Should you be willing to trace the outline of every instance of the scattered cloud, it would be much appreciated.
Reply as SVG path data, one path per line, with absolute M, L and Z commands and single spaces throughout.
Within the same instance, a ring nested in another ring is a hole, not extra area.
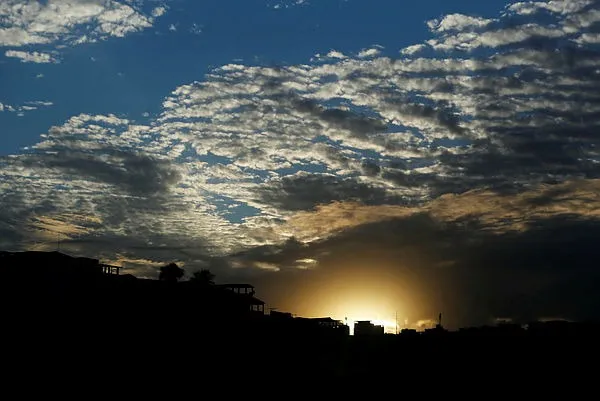
M 21 60 L 21 62 L 46 63 L 56 63 L 59 61 L 49 53 L 33 52 L 29 52 L 13 50 L 9 50 L 5 52 L 5 57 L 12 57 L 17 58 Z

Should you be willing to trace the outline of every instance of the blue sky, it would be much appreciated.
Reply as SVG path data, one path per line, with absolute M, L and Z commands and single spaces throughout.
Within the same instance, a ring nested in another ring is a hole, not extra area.
M 598 218 L 599 163 L 600 1 L 590 0 L 520 2 L 508 1 L 275 0 L 172 0 L 3 0 L 0 11 L 0 249 L 53 250 L 60 239 L 64 251 L 120 264 L 139 276 L 155 276 L 157 266 L 175 260 L 190 271 L 209 266 L 225 276 L 267 272 L 281 278 L 301 272 L 335 272 L 332 264 L 345 264 L 332 249 L 360 260 L 359 244 L 370 245 L 375 230 L 398 240 L 385 250 L 420 249 L 427 266 L 454 266 L 471 252 L 474 239 L 449 246 L 448 227 L 469 231 L 471 237 L 503 244 L 509 235 L 524 235 L 568 215 L 587 222 Z M 434 227 L 425 242 L 413 243 L 411 239 Z M 500 260 L 494 247 L 480 260 Z M 401 228 L 384 228 L 392 221 L 403 222 Z M 427 313 L 421 310 L 412 317 L 422 320 Z

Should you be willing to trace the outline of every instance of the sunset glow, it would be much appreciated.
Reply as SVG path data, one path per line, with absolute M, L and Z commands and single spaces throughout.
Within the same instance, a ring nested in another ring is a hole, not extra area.
M 392 302 L 375 292 L 371 296 L 367 293 L 362 296 L 350 296 L 340 295 L 337 303 L 332 299 L 331 304 L 323 303 L 323 312 L 328 311 L 332 318 L 347 322 L 352 333 L 355 321 L 361 321 L 368 320 L 377 325 L 383 325 L 386 333 L 394 333 L 396 329 L 395 317 L 397 312 L 399 316 L 403 316 L 403 312 L 395 310 Z

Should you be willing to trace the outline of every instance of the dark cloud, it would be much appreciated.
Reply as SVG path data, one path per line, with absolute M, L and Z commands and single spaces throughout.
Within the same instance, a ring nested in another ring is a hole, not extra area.
M 426 187 L 431 188 L 430 193 L 431 197 L 436 197 L 442 194 L 453 193 L 462 193 L 472 188 L 478 184 L 475 180 L 460 176 L 443 176 L 433 173 L 418 173 L 405 170 L 386 168 L 381 172 L 381 177 L 396 186 L 401 187 L 415 189 Z M 494 181 L 488 178 L 486 184 Z
M 380 118 L 370 117 L 358 114 L 354 111 L 335 108 L 327 108 L 310 99 L 305 99 L 293 94 L 288 94 L 284 96 L 279 95 L 279 99 L 285 99 L 293 110 L 314 117 L 319 122 L 326 126 L 350 132 L 353 137 L 360 138 L 367 138 L 369 134 L 373 134 L 387 130 L 387 124 Z
M 296 174 L 298 175 L 287 176 L 257 189 L 260 201 L 275 206 L 284 210 L 309 210 L 320 204 L 328 203 L 341 200 L 358 200 L 367 204 L 381 204 L 393 200 L 385 189 L 359 182 L 353 178 L 344 178 L 331 175 L 309 174 Z
M 430 122 L 437 126 L 445 129 L 454 134 L 465 134 L 465 129 L 460 126 L 460 118 L 452 109 L 443 104 L 433 105 L 414 103 L 410 103 L 406 104 L 398 104 L 397 106 L 399 113 L 413 117 L 418 117 Z
M 372 161 L 367 160 L 362 162 L 361 166 L 363 174 L 367 176 L 374 176 L 380 173 L 381 169 L 381 167 L 376 163 Z
M 181 177 L 179 173 L 169 162 L 141 154 L 109 148 L 103 148 L 87 152 L 83 151 L 65 149 L 25 156 L 20 160 L 22 165 L 26 167 L 57 169 L 61 171 L 62 176 L 65 180 L 74 179 L 88 179 L 109 184 L 135 195 L 150 196 L 166 192 L 172 186 L 177 184 Z

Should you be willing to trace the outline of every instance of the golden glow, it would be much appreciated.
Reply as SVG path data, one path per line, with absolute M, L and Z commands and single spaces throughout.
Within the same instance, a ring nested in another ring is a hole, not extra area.
M 374 324 L 383 326 L 386 333 L 393 333 L 407 327 L 405 320 L 415 321 L 422 312 L 423 303 L 419 283 L 415 283 L 412 276 L 412 269 L 399 269 L 397 256 L 380 252 L 378 248 L 366 254 L 341 255 L 324 260 L 318 269 L 295 274 L 295 286 L 290 288 L 278 287 L 280 299 L 285 301 L 276 306 L 281 310 L 290 310 L 299 316 L 314 317 L 329 317 L 347 323 L 352 334 L 355 321 L 368 320 Z M 405 252 L 400 263 L 419 266 L 419 262 Z M 396 316 L 398 320 L 398 327 L 396 327 Z
M 396 333 L 396 314 L 402 317 L 402 312 L 396 309 L 392 300 L 385 292 L 379 292 L 372 290 L 365 291 L 354 291 L 350 292 L 342 291 L 326 300 L 323 306 L 323 314 L 327 314 L 336 319 L 346 322 L 350 327 L 351 334 L 353 331 L 355 321 L 368 320 L 374 324 L 383 326 L 386 333 Z

